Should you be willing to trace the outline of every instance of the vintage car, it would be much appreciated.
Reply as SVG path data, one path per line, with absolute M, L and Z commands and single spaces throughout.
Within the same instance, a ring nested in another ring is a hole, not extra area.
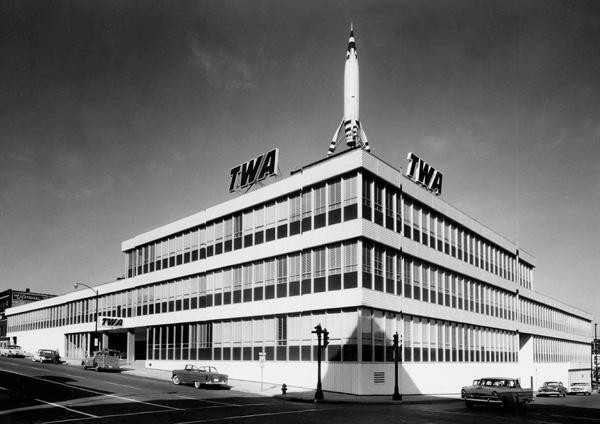
M 552 381 L 547 381 L 549 382 L 544 382 L 542 386 L 538 390 L 537 396 L 555 396 L 559 397 L 561 396 L 565 397 L 567 393 L 567 389 L 564 386 L 562 382 Z
M 172 382 L 176 385 L 183 383 L 186 384 L 193 384 L 195 388 L 199 388 L 202 386 L 218 386 L 227 387 L 228 377 L 226 374 L 219 373 L 215 367 L 209 366 L 198 366 L 191 364 L 186 364 L 184 369 L 172 370 Z
M 568 394 L 574 394 L 576 395 L 581 393 L 585 395 L 591 395 L 592 389 L 591 384 L 586 382 L 575 382 L 571 383 L 568 390 Z
M 521 388 L 519 380 L 515 378 L 495 377 L 487 377 L 472 381 L 472 385 L 463 387 L 461 391 L 461 396 L 465 401 L 466 408 L 472 408 L 475 403 L 493 404 L 503 408 L 510 407 L 524 407 L 528 403 L 533 401 L 533 391 L 530 389 L 525 389 Z
M 58 351 L 50 349 L 39 349 L 33 354 L 31 358 L 33 362 L 48 363 L 52 363 L 57 364 L 61 363 L 60 357 Z
M 120 370 L 120 352 L 114 350 L 108 349 L 104 349 L 100 351 L 95 351 L 92 355 L 88 356 L 82 360 L 81 364 L 84 369 L 92 368 L 97 371 L 104 370 L 112 370 L 116 371 Z
M 25 355 L 21 347 L 17 345 L 9 345 L 0 350 L 0 356 L 11 357 L 16 357 L 21 358 L 25 357 Z

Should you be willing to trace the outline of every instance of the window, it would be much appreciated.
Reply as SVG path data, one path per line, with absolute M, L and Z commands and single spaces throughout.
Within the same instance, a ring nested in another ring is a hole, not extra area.
M 312 288 L 311 284 L 312 272 L 312 260 L 310 251 L 303 251 L 302 254 L 302 278 L 301 293 L 306 294 L 311 293 Z
M 381 246 L 377 245 L 374 250 L 374 261 L 375 279 L 375 283 L 374 288 L 378 291 L 383 291 L 383 254 L 384 250 Z
M 289 214 L 288 209 L 288 203 L 287 199 L 282 199 L 277 202 L 277 237 L 278 239 L 287 237 L 288 233 L 288 218 Z
M 314 274 L 315 279 L 314 286 L 314 292 L 321 292 L 325 291 L 325 278 L 326 264 L 325 247 L 314 249 L 314 261 L 315 265 Z
M 248 247 L 253 245 L 253 230 L 254 220 L 253 211 L 249 210 L 244 213 L 243 218 L 243 235 L 244 247 Z
M 362 197 L 363 205 L 362 216 L 364 219 L 371 220 L 371 211 L 372 205 L 371 198 L 372 200 L 371 193 L 371 185 L 372 179 L 366 175 L 362 175 Z
M 328 217 L 329 221 L 328 225 L 337 224 L 335 223 L 341 222 L 341 180 L 337 180 L 329 183 L 329 208 Z
M 302 192 L 302 231 L 310 231 L 312 228 L 312 192 L 308 189 Z
M 372 249 L 369 243 L 363 241 L 362 248 L 362 260 L 363 274 L 362 278 L 363 278 L 362 286 L 366 288 L 372 288 Z
M 326 208 L 326 188 L 324 184 L 320 186 L 315 188 L 314 191 L 314 206 L 315 224 L 314 222 L 315 229 L 322 227 L 326 225 L 326 214 L 325 216 Z
M 242 224 L 242 214 L 238 214 L 233 217 L 233 229 L 234 235 L 233 233 L 234 241 L 234 249 L 236 250 L 242 248 L 242 233 L 243 229 Z
M 277 258 L 277 297 L 287 297 L 287 280 L 288 270 L 287 265 L 288 265 L 286 256 L 282 256 Z
M 387 228 L 393 231 L 394 229 L 394 220 L 395 222 L 394 213 L 394 194 L 393 189 L 388 185 L 385 190 L 385 217 L 386 215 L 385 222 L 386 228 Z
M 357 218 L 357 175 L 346 177 L 344 179 L 344 221 L 349 220 Z
M 383 184 L 377 180 L 374 185 L 374 207 L 375 211 L 374 218 L 374 222 L 379 225 L 383 225 Z
M 265 226 L 266 230 L 265 235 L 265 241 L 271 241 L 275 239 L 276 232 L 275 231 L 275 203 L 270 204 L 266 205 L 265 210 L 266 222 Z
M 254 238 L 254 244 L 260 244 L 264 242 L 264 208 L 261 206 L 254 210 L 254 225 L 255 229 Z
M 328 248 L 329 257 L 328 264 L 328 291 L 337 290 L 341 289 L 341 245 L 337 244 L 339 245 L 334 245 Z
M 289 210 L 290 218 L 290 231 L 289 229 L 290 236 L 300 233 L 302 212 L 301 205 L 301 198 L 299 193 L 290 198 L 290 206 Z

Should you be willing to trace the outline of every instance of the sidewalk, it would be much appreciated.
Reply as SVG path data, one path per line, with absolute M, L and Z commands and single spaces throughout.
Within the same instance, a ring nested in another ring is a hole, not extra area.
M 364 404 L 406 404 L 452 402 L 456 402 L 460 400 L 460 396 L 456 394 L 424 395 L 403 395 L 401 401 L 396 401 L 392 400 L 392 394 L 388 395 L 356 395 L 341 393 L 324 391 L 324 399 L 317 402 L 321 403 L 341 403 Z M 260 396 L 273 397 L 284 400 L 300 402 L 314 402 L 315 393 L 315 389 L 292 386 L 288 386 L 286 395 L 282 395 L 281 385 L 266 382 L 262 383 L 258 381 L 239 380 L 230 378 L 229 385 L 235 390 Z M 170 381 L 172 372 L 163 370 L 124 365 L 122 373 L 136 376 L 144 378 L 149 378 L 166 381 Z

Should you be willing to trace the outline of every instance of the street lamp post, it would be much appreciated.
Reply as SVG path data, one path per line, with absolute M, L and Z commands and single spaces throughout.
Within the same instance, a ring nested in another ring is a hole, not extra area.
M 101 346 L 101 342 L 99 337 L 98 336 L 98 299 L 99 295 L 98 290 L 95 289 L 84 283 L 74 283 L 74 289 L 78 289 L 79 286 L 83 286 L 93 291 L 95 295 L 94 297 L 95 299 L 95 311 L 94 315 L 95 327 L 94 337 L 98 340 L 98 344 L 99 350 Z
M 401 336 L 400 337 L 397 332 L 393 335 L 394 361 L 395 363 L 395 378 L 394 393 L 392 399 L 395 400 L 402 400 L 402 396 L 399 390 L 398 365 L 401 353 L 399 353 L 399 346 L 401 350 Z

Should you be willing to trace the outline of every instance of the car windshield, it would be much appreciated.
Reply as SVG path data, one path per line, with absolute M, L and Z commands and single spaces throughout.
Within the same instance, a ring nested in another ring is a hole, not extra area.
M 543 384 L 545 385 L 543 386 L 551 386 L 549 387 L 555 386 L 559 386 L 559 383 L 555 382 L 547 382 Z
M 11 349 L 21 349 L 21 347 L 17 345 L 9 345 L 8 348 Z
M 572 386 L 587 386 L 587 383 L 572 383 Z

